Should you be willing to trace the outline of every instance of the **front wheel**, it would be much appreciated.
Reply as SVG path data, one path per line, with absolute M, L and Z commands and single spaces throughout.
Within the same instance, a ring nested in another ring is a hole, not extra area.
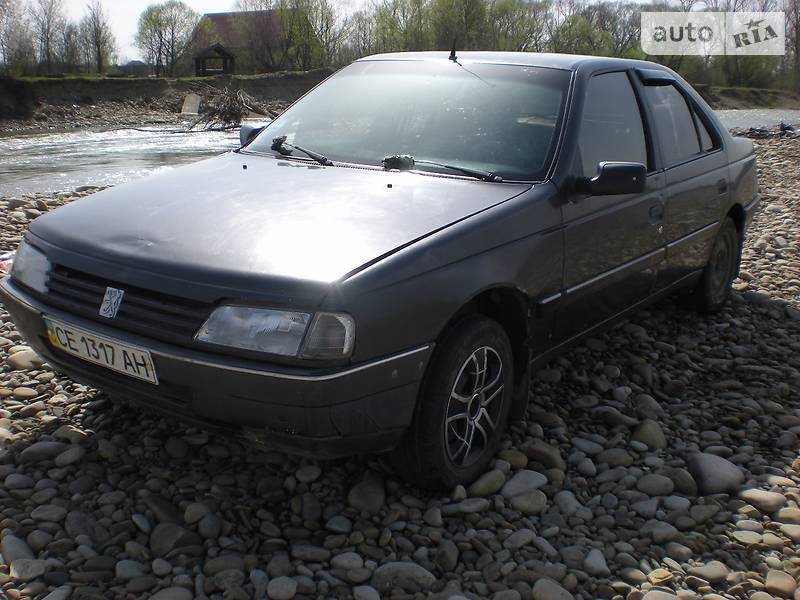
M 450 489 L 456 485 L 469 483 L 482 474 L 494 454 L 507 422 L 513 390 L 513 355 L 507 334 L 497 322 L 485 317 L 476 316 L 460 322 L 443 335 L 423 380 L 413 421 L 400 444 L 391 454 L 391 461 L 396 470 L 410 483 L 429 489 Z
M 715 239 L 709 260 L 703 271 L 701 278 L 692 294 L 692 299 L 696 309 L 700 312 L 706 314 L 714 313 L 722 308 L 729 298 L 732 284 L 738 274 L 740 263 L 742 246 L 738 230 L 733 220 L 728 216 L 723 223 Z

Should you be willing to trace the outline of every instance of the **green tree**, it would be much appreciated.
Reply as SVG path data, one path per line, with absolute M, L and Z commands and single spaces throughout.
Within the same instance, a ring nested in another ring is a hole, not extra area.
M 149 63 L 154 66 L 156 76 L 167 75 L 174 76 L 177 63 L 183 58 L 192 38 L 193 33 L 201 17 L 187 5 L 179 0 L 168 0 L 161 4 L 151 4 L 140 15 L 136 39 L 136 44 L 146 57 Z

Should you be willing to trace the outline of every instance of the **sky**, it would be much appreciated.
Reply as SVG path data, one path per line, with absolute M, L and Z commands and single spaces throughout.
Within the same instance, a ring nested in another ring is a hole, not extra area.
M 141 54 L 135 47 L 134 42 L 139 16 L 142 11 L 156 0 L 100 0 L 109 16 L 117 42 L 120 63 L 124 64 L 130 60 L 142 58 Z M 232 8 L 235 0 L 182 0 L 199 14 L 218 12 L 226 12 Z M 84 15 L 87 4 L 86 0 L 65 0 L 65 7 L 71 20 L 79 20 Z

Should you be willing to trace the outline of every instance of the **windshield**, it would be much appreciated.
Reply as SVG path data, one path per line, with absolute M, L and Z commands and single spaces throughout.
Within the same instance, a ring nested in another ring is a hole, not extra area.
M 495 173 L 506 180 L 540 180 L 544 178 L 553 154 L 570 79 L 570 71 L 538 67 L 468 63 L 463 66 L 450 61 L 365 61 L 352 64 L 329 79 L 272 122 L 245 150 L 270 153 L 273 138 L 286 135 L 286 143 L 310 149 L 334 161 L 380 166 L 385 156 L 410 155 L 416 159 Z M 442 172 L 453 172 L 443 166 L 419 164 L 414 168 Z

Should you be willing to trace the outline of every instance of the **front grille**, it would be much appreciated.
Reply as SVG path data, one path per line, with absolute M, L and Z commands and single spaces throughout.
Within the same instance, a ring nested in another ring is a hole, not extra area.
M 191 341 L 194 335 L 211 313 L 213 307 L 206 303 L 163 294 L 94 276 L 59 265 L 53 265 L 49 274 L 46 301 L 51 305 L 77 315 L 152 338 L 185 345 Z M 116 317 L 112 319 L 101 317 L 98 312 L 108 286 L 124 290 L 125 294 Z

